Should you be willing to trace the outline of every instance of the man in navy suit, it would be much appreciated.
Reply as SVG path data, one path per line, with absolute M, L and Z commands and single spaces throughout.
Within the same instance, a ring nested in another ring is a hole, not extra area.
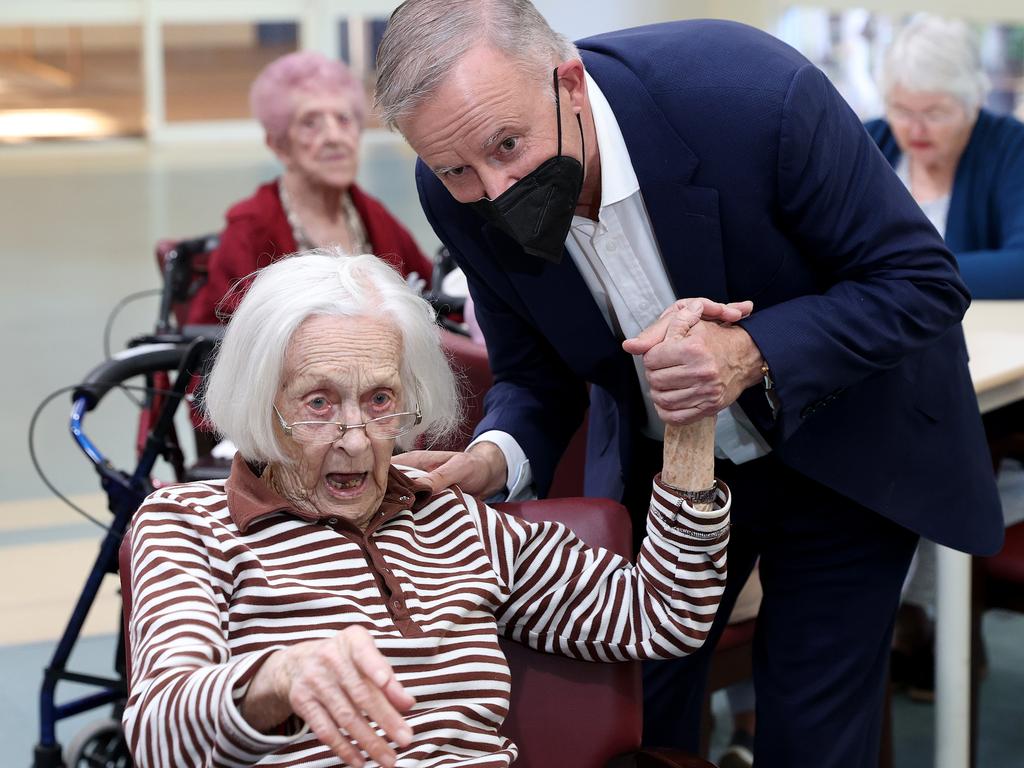
M 970 299 L 948 251 L 825 76 L 791 48 L 754 29 L 722 21 L 684 21 L 605 34 L 573 44 L 552 31 L 527 0 L 408 0 L 392 16 L 378 55 L 378 107 L 418 153 L 417 179 L 422 205 L 437 234 L 467 274 L 495 379 L 474 442 L 465 453 L 413 456 L 439 485 L 455 481 L 474 494 L 545 494 L 562 451 L 590 405 L 586 492 L 623 500 L 637 516 L 661 455 L 659 440 L 665 422 L 688 423 L 717 412 L 716 469 L 735 495 L 727 593 L 705 650 L 679 663 L 661 662 L 645 682 L 645 742 L 695 748 L 706 663 L 734 599 L 758 556 L 764 594 L 755 643 L 759 767 L 877 765 L 883 685 L 898 595 L 919 534 L 968 552 L 993 553 L 1002 541 L 1001 517 L 959 323 Z

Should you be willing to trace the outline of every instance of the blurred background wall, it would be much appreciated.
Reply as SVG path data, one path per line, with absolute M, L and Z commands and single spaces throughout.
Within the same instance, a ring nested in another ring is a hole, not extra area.
M 9 143 L 60 138 L 143 137 L 156 142 L 222 138 L 260 139 L 247 111 L 246 90 L 253 76 L 268 60 L 296 48 L 314 48 L 345 59 L 372 90 L 374 54 L 387 17 L 396 4 L 385 0 L 211 0 L 199 3 L 180 0 L 5 0 L 0 5 L 0 142 Z M 761 27 L 795 45 L 830 74 L 860 113 L 869 113 L 880 108 L 873 87 L 873 69 L 894 28 L 911 13 L 924 9 L 970 20 L 983 40 L 987 62 L 997 88 L 991 107 L 1008 111 L 1020 107 L 1024 61 L 1024 3 L 1011 0 L 936 0 L 927 4 L 919 0 L 835 0 L 829 3 L 787 3 L 780 0 L 638 0 L 628 3 L 596 3 L 577 0 L 539 0 L 538 5 L 555 27 L 574 38 L 625 27 L 671 19 L 713 17 L 733 19 Z

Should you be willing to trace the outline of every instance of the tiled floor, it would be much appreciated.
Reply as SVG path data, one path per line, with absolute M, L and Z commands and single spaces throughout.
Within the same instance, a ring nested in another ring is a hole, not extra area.
M 43 667 L 95 554 L 100 532 L 51 499 L 33 471 L 25 446 L 31 412 L 47 393 L 75 382 L 103 358 L 102 332 L 110 310 L 122 296 L 159 285 L 151 250 L 158 237 L 194 235 L 217 230 L 227 206 L 276 173 L 268 154 L 259 145 L 199 146 L 157 151 L 129 142 L 64 148 L 0 148 L 0 265 L 0 343 L 5 375 L 0 376 L 0 556 L 0 760 L 0 767 L 28 765 L 37 727 L 36 698 Z M 983 691 L 981 768 L 1024 767 L 1024 729 L 1018 701 L 1024 688 L 1024 618 L 992 613 L 986 621 L 991 670 Z M 417 205 L 412 178 L 412 154 L 392 136 L 372 135 L 366 142 L 360 180 L 405 221 L 424 248 L 432 251 L 437 244 Z M 41 463 L 60 489 L 102 519 L 107 514 L 96 478 L 67 433 L 68 398 L 63 394 L 42 413 L 35 441 Z M 136 416 L 128 400 L 115 393 L 85 423 L 96 443 L 121 467 L 131 462 Z M 896 698 L 894 716 L 898 768 L 932 766 L 932 709 Z M 119 606 L 113 583 L 106 585 L 77 654 L 82 670 L 103 673 L 110 669 Z M 154 298 L 131 304 L 114 322 L 112 347 L 119 350 L 130 335 L 150 329 L 155 315 Z M 1004 499 L 1024 516 L 1024 471 L 1015 469 L 1004 476 Z M 85 715 L 59 729 L 63 741 L 92 716 Z M 720 745 L 728 726 L 724 716 L 716 738 Z

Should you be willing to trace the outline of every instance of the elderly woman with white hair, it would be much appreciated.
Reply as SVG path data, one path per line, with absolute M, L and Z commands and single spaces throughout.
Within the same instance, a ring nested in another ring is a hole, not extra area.
M 999 116 L 982 108 L 988 85 L 976 46 L 965 24 L 924 14 L 915 17 L 898 33 L 885 57 L 881 83 L 886 106 L 886 119 L 870 122 L 867 129 L 957 258 L 962 275 L 975 300 L 1024 298 L 1024 125 L 1011 116 Z
M 245 291 L 244 279 L 258 269 L 296 251 L 338 245 L 348 253 L 373 253 L 413 279 L 429 284 L 433 265 L 403 225 L 376 199 L 354 183 L 360 159 L 360 142 L 368 111 L 365 89 L 344 63 L 312 51 L 299 51 L 276 59 L 262 70 L 250 88 L 250 108 L 264 130 L 266 144 L 283 166 L 281 177 L 260 186 L 253 195 L 229 208 L 218 248 L 210 255 L 208 279 L 190 303 L 188 322 L 195 324 L 213 324 L 230 315 Z
M 261 271 L 232 317 L 207 384 L 205 404 L 213 424 L 239 448 L 228 479 L 164 487 L 146 499 L 132 523 L 131 685 L 123 722 L 137 766 L 376 765 L 501 766 L 513 762 L 517 748 L 498 732 L 509 706 L 509 671 L 497 641 L 501 633 L 540 649 L 595 661 L 682 656 L 702 646 L 725 583 L 730 501 L 727 488 L 681 491 L 655 477 L 645 543 L 635 565 L 606 551 L 590 549 L 561 524 L 532 524 L 498 511 L 452 487 L 433 491 L 421 472 L 391 463 L 396 444 L 408 448 L 420 434 L 442 435 L 457 422 L 458 398 L 430 307 L 392 269 L 373 257 L 317 252 L 284 259 Z M 699 318 L 699 309 L 679 313 L 691 327 Z

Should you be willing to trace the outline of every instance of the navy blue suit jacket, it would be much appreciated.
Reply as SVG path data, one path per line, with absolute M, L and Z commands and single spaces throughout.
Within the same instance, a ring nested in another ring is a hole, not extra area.
M 750 388 L 739 401 L 781 460 L 803 474 L 932 539 L 964 550 L 986 553 L 999 549 L 1002 521 L 959 322 L 970 300 L 952 257 L 853 114 L 821 72 L 788 46 L 753 28 L 728 22 L 683 21 L 604 34 L 578 43 L 585 66 L 609 101 L 624 136 L 675 294 L 755 302 L 755 313 L 743 323 L 771 367 L 782 406 L 774 419 L 761 389 Z M 559 457 L 588 404 L 586 382 L 592 383 L 586 493 L 620 499 L 645 415 L 635 369 L 601 314 L 569 256 L 556 265 L 525 255 L 513 242 L 457 203 L 421 162 L 416 173 L 422 205 L 435 230 L 467 275 L 495 377 L 478 432 L 496 428 L 513 434 L 529 458 L 539 494 L 545 494 Z
M 982 109 L 958 164 L 951 196 L 945 235 L 946 243 L 957 257 L 962 277 L 975 299 L 1024 299 L 1024 124 L 1011 116 L 994 114 Z M 888 124 L 881 119 L 867 123 L 867 129 L 893 167 L 898 164 L 901 152 Z

